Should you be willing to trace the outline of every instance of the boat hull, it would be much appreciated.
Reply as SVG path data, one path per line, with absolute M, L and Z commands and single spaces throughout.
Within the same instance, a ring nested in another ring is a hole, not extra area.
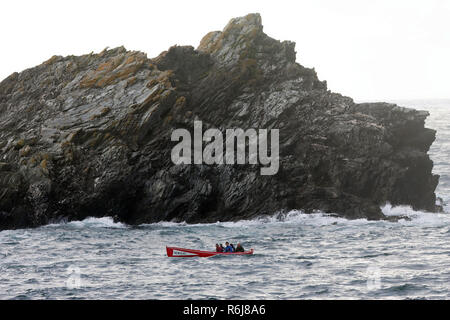
M 228 253 L 222 252 L 206 251 L 190 249 L 174 247 L 166 247 L 167 255 L 169 257 L 178 257 L 182 258 L 197 257 L 209 257 L 219 255 L 249 255 L 253 254 L 254 250 L 250 249 L 249 251 L 239 252 L 226 252 Z

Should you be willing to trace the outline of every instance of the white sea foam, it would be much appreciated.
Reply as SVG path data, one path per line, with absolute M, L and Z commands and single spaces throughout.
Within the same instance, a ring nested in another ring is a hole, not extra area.
M 178 222 L 166 221 L 162 221 L 160 222 L 147 224 L 143 224 L 143 226 L 154 226 L 169 227 L 173 227 L 189 225 L 185 222 Z M 196 224 L 194 225 L 191 226 L 199 225 L 203 225 L 201 224 Z
M 98 218 L 90 217 L 78 222 L 70 222 L 73 224 L 78 224 L 82 227 L 87 227 L 102 228 L 124 228 L 128 227 L 124 224 L 119 222 L 114 222 L 114 220 L 110 217 L 106 217 Z
M 366 219 L 358 219 L 352 220 L 320 212 L 307 214 L 299 210 L 293 210 L 286 213 L 279 213 L 269 216 L 263 216 L 248 220 L 242 220 L 230 222 L 203 223 L 193 224 L 189 224 L 185 222 L 171 222 L 165 221 L 143 225 L 141 226 L 162 227 L 166 228 L 177 227 L 190 227 L 194 228 L 199 227 L 214 226 L 230 228 L 246 228 L 268 224 L 293 224 L 314 226 L 341 225 L 343 224 L 357 226 L 378 223 L 394 223 L 385 221 L 370 221 Z M 417 211 L 408 206 L 393 206 L 388 203 L 380 208 L 386 216 L 394 216 L 405 217 L 408 219 L 400 218 L 397 223 L 406 225 L 441 226 L 450 224 L 450 213 L 436 213 Z M 111 217 L 106 217 L 98 218 L 90 217 L 80 221 L 74 221 L 66 223 L 54 224 L 48 226 L 66 225 L 78 228 L 128 228 L 126 224 L 118 222 L 114 222 Z
M 269 216 L 263 216 L 248 220 L 242 220 L 226 222 L 207 223 L 189 224 L 185 222 L 159 222 L 146 225 L 148 226 L 171 227 L 185 226 L 194 228 L 197 227 L 214 226 L 230 228 L 247 228 L 255 226 L 270 224 L 293 224 L 319 226 L 330 225 L 343 223 L 355 225 L 361 225 L 369 223 L 373 223 L 373 221 L 369 221 L 365 219 L 350 220 L 320 212 L 316 213 L 307 214 L 299 210 L 293 210 L 286 213 L 279 213 Z
M 361 224 L 365 224 L 369 222 L 365 219 L 350 220 L 343 218 L 330 215 L 322 212 L 307 214 L 299 210 L 293 210 L 286 213 L 278 213 L 274 215 L 270 216 L 263 217 L 259 217 L 252 220 L 242 220 L 234 222 L 228 222 L 218 223 L 226 227 L 248 227 L 256 225 L 267 224 L 296 224 L 303 225 L 322 226 L 342 223 Z
M 413 210 L 410 206 L 393 206 L 388 203 L 381 208 L 383 213 L 387 216 L 405 216 L 411 220 L 403 219 L 399 219 L 398 223 L 406 225 L 436 226 L 450 225 L 450 214 L 445 212 L 443 213 L 436 213 L 420 211 Z
M 44 227 L 53 227 L 57 226 L 64 225 L 76 228 L 115 228 L 113 229 L 127 228 L 126 224 L 118 222 L 114 222 L 113 217 L 103 217 L 99 218 L 93 217 L 89 217 L 85 219 L 80 221 L 63 222 L 54 224 L 50 224 Z
M 230 228 L 247 228 L 260 225 L 269 224 L 294 224 L 316 226 L 321 226 L 341 224 L 357 226 L 379 223 L 398 223 L 406 225 L 416 225 L 433 226 L 450 225 L 450 213 L 437 213 L 417 211 L 408 206 L 393 206 L 388 203 L 380 208 L 386 216 L 397 216 L 401 218 L 397 222 L 381 221 L 370 221 L 366 219 L 356 219 L 352 220 L 320 212 L 307 214 L 299 210 L 293 210 L 286 213 L 277 213 L 271 216 L 265 216 L 259 217 L 249 220 L 242 220 L 231 222 L 201 223 L 197 224 L 188 224 L 185 222 L 161 222 L 150 224 L 152 226 L 171 227 L 182 226 L 193 227 L 214 226 L 218 226 Z

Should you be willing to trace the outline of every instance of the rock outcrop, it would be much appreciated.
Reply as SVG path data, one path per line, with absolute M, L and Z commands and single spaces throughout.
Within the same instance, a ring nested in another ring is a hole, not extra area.
M 202 222 L 244 219 L 291 209 L 300 209 L 310 213 L 317 210 L 352 218 L 384 219 L 379 206 L 386 202 L 432 211 L 436 211 L 434 191 L 439 177 L 432 174 L 432 162 L 426 153 L 435 138 L 435 131 L 423 127 L 427 112 L 408 109 L 385 103 L 357 104 L 350 98 L 329 91 L 325 82 L 318 79 L 316 72 L 296 63 L 295 43 L 277 41 L 264 34 L 260 15 L 252 14 L 232 20 L 222 32 L 211 32 L 205 36 L 196 50 L 189 46 L 175 46 L 151 60 L 143 52 L 127 51 L 122 47 L 82 56 L 53 57 L 41 65 L 10 76 L 0 83 L 0 229 L 38 226 L 63 219 L 76 220 L 91 216 L 112 216 L 131 225 L 166 220 Z M 259 165 L 174 165 L 171 160 L 171 132 L 177 128 L 193 129 L 193 120 L 201 120 L 205 128 L 278 128 L 280 135 L 280 168 L 278 174 L 271 176 L 259 175 Z

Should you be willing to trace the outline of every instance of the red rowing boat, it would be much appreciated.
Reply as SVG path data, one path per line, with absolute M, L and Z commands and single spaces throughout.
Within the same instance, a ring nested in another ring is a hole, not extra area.
M 209 257 L 217 255 L 249 255 L 253 254 L 254 250 L 252 248 L 248 251 L 240 252 L 230 252 L 224 253 L 226 252 L 205 251 L 199 250 L 189 249 L 174 247 L 167 247 L 166 245 L 167 256 L 170 257 L 180 257 L 184 258 L 189 257 Z

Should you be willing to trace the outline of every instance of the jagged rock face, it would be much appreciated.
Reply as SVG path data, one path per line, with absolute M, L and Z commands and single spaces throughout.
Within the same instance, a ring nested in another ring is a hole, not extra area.
M 173 47 L 154 59 L 148 59 L 145 54 L 119 48 L 77 57 L 53 57 L 42 65 L 12 75 L 0 83 L 0 229 L 36 226 L 61 219 L 70 220 L 109 215 L 128 223 L 143 223 L 167 220 L 202 222 L 244 219 L 290 209 L 319 210 L 351 218 L 383 219 L 379 206 L 387 201 L 395 205 L 406 204 L 418 209 L 435 211 L 435 189 L 439 177 L 432 174 L 432 162 L 426 154 L 435 137 L 435 131 L 423 127 L 427 112 L 403 108 L 390 104 L 355 104 L 352 99 L 327 91 L 326 82 L 319 81 L 314 70 L 303 67 L 295 62 L 294 42 L 278 42 L 264 34 L 260 16 L 253 14 L 231 20 L 222 32 L 206 34 L 197 50 L 192 47 Z M 280 168 L 277 175 L 270 176 L 259 175 L 259 165 L 174 165 L 171 160 L 171 132 L 178 128 L 193 129 L 193 120 L 201 120 L 205 128 L 249 128 L 280 129 Z

